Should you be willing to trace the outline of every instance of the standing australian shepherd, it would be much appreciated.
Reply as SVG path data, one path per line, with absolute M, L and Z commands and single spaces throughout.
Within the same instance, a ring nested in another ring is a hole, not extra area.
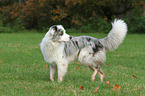
M 116 18 L 112 24 L 112 28 L 107 37 L 103 38 L 104 39 L 99 39 L 88 36 L 81 36 L 77 37 L 69 36 L 66 32 L 62 25 L 55 25 L 51 27 L 42 40 L 40 47 L 45 60 L 47 62 L 50 64 L 50 78 L 53 82 L 54 80 L 54 75 L 57 68 L 58 74 L 58 81 L 62 81 L 65 74 L 66 74 L 67 70 L 68 64 L 73 61 L 78 60 L 82 63 L 81 64 L 87 65 L 89 67 L 94 70 L 93 75 L 92 73 L 91 79 L 94 81 L 97 73 L 103 83 L 104 73 L 101 68 L 102 64 L 104 64 L 106 60 L 106 50 L 111 51 L 112 51 L 118 47 L 122 42 L 124 39 L 127 32 L 127 27 L 126 23 L 122 20 L 119 19 L 118 21 Z

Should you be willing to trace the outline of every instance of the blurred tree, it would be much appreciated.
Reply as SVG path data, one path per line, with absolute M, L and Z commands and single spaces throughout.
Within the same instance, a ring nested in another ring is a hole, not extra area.
M 0 1 L 0 5 L 1 7 L 0 9 L 1 17 L 3 17 L 4 24 L 5 23 L 10 23 L 13 25 L 16 20 L 17 22 L 17 19 L 22 20 L 23 25 L 28 29 L 37 28 L 41 28 L 47 26 L 49 26 L 55 24 L 63 24 L 66 28 L 74 27 L 76 28 L 85 24 L 89 23 L 90 20 L 94 21 L 98 18 L 102 18 L 107 21 L 113 20 L 114 16 L 117 17 L 123 14 L 123 15 L 129 12 L 131 12 L 132 9 L 137 8 L 138 8 L 139 11 L 142 10 L 145 4 L 145 2 L 142 0 L 96 0 L 98 1 L 92 0 L 8 0 L 6 1 Z
M 19 4 L 23 3 L 21 2 L 23 1 L 19 0 Z
M 101 9 L 104 14 L 102 15 L 107 16 L 105 17 L 109 20 L 113 20 L 112 19 L 113 16 L 117 16 L 120 15 L 125 14 L 135 7 L 140 3 L 139 0 L 103 0 L 100 4 L 100 2 L 98 2 L 99 4 L 98 5 L 100 9 Z

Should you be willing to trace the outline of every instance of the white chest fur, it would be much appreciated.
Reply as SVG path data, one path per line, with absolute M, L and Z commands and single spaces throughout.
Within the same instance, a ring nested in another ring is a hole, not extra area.
M 64 46 L 63 45 L 65 44 L 61 43 L 53 42 L 49 40 L 45 40 L 47 39 L 45 38 L 44 37 L 40 45 L 41 50 L 43 55 L 46 62 L 51 63 L 57 63 L 61 61 L 63 56 L 63 48 Z

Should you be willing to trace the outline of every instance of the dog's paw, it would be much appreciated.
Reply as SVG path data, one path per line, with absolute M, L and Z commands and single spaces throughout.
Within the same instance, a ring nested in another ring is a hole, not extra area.
M 95 77 L 91 77 L 91 80 L 94 81 L 95 81 Z
M 54 78 L 50 78 L 51 81 L 54 81 Z
M 61 76 L 59 79 L 58 77 L 58 82 L 62 82 L 63 80 L 63 78 Z

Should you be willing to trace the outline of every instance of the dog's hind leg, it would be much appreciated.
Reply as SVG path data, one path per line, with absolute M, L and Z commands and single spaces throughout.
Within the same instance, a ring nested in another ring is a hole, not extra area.
M 54 81 L 54 75 L 56 71 L 56 65 L 50 64 L 50 80 Z
M 64 79 L 63 78 L 67 71 L 67 68 L 68 64 L 63 63 L 65 64 L 60 63 L 56 66 L 58 67 L 58 82 L 60 82 Z
M 98 72 L 98 76 L 100 77 L 101 81 L 102 83 L 104 79 L 104 75 L 105 76 L 103 71 L 102 70 L 101 68 Z
M 94 70 L 94 71 L 91 77 L 91 80 L 94 81 L 97 73 L 98 73 L 98 69 L 96 67 L 92 66 L 89 67 Z

